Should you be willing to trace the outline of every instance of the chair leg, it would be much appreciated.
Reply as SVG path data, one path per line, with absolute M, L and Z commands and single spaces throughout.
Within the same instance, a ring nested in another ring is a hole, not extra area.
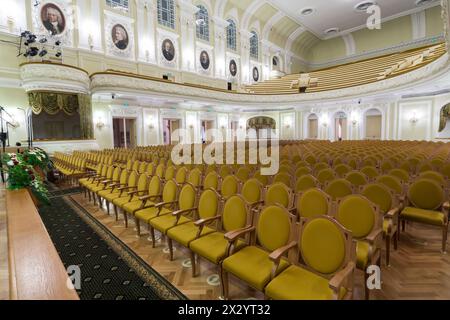
M 365 296 L 365 300 L 369 300 L 370 298 L 370 291 L 367 285 L 368 277 L 369 279 L 369 273 L 368 275 L 367 270 L 364 270 L 364 282 Z
M 390 257 L 391 241 L 391 235 L 387 235 L 385 240 L 386 242 L 386 266 L 390 267 Z
M 100 196 L 98 194 L 97 196 L 99 204 L 99 208 L 102 209 L 102 200 Z
M 194 252 L 192 250 L 190 253 L 190 257 L 192 268 L 192 277 L 196 278 L 195 277 L 197 276 L 196 267 L 196 256 Z
M 399 231 L 397 230 L 393 237 L 394 243 L 394 250 L 397 250 L 398 248 L 398 242 L 399 238 L 398 235 Z
M 116 205 L 114 205 L 114 209 L 116 221 L 118 221 L 118 210 Z
M 406 221 L 404 220 L 402 220 L 402 231 L 405 232 L 406 228 Z
M 446 254 L 446 245 L 448 233 L 448 227 L 446 224 L 444 227 L 443 225 L 442 233 L 443 231 L 442 240 L 442 253 Z
M 137 231 L 137 236 L 140 237 L 141 237 L 140 224 L 140 220 L 135 216 L 134 218 Z
M 224 300 L 228 300 L 229 292 L 228 274 L 221 266 L 220 274 L 222 291 L 222 295 Z
M 88 191 L 86 187 L 87 192 L 88 196 L 88 200 L 90 203 L 91 199 L 91 195 L 89 189 Z
M 173 244 L 172 239 L 168 237 L 168 244 L 170 255 L 170 261 L 173 261 Z
M 107 212 L 108 215 L 110 215 L 110 205 L 109 201 L 105 200 L 106 204 Z
M 155 239 L 155 233 L 154 228 L 149 225 L 149 229 L 152 240 L 152 247 L 154 248 L 156 247 L 155 242 L 156 242 Z
M 92 195 L 94 206 L 96 205 L 96 196 L 94 192 L 92 192 Z
M 124 215 L 125 227 L 128 228 L 128 217 L 127 213 L 123 208 L 122 210 Z

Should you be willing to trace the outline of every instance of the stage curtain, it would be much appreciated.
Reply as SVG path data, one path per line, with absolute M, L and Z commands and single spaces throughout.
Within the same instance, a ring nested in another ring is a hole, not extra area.
M 78 94 L 79 109 L 81 128 L 81 134 L 83 139 L 94 139 L 93 117 L 92 112 L 92 104 L 90 95 Z
M 51 115 L 55 115 L 62 111 L 69 116 L 75 115 L 74 114 L 79 112 L 81 129 L 82 139 L 93 139 L 94 137 L 92 109 L 91 99 L 90 95 L 52 92 L 31 92 L 28 93 L 30 105 L 34 114 L 38 115 L 43 112 Z

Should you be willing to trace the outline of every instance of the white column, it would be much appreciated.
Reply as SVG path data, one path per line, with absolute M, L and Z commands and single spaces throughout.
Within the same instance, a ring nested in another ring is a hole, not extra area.
M 220 17 L 214 16 L 212 19 L 214 23 L 215 50 L 215 74 L 217 78 L 225 79 L 226 77 L 226 27 L 228 26 L 228 22 Z
M 150 63 L 156 63 L 156 55 L 155 50 L 156 46 L 155 39 L 156 7 L 154 1 L 144 0 L 136 0 L 137 24 L 137 31 L 136 40 L 138 44 L 138 54 L 137 56 L 139 61 Z
M 250 76 L 251 72 L 250 67 L 251 69 L 250 62 L 250 39 L 252 35 L 249 31 L 241 29 L 243 30 L 240 31 L 241 35 L 240 39 L 241 41 L 241 67 L 242 73 L 241 80 L 242 84 L 249 84 L 251 83 Z
M 198 8 L 190 3 L 184 0 L 179 0 L 180 16 L 180 31 L 181 35 L 180 40 L 181 64 L 181 68 L 186 71 L 195 72 L 195 14 L 198 10 Z
M 261 39 L 262 59 L 262 80 L 268 80 L 270 79 L 271 65 L 271 54 L 270 50 L 271 44 L 269 41 L 263 39 L 262 41 Z

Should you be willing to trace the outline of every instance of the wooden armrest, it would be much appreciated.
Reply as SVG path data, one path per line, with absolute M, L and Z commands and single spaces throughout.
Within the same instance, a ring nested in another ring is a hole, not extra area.
M 213 221 L 221 219 L 222 216 L 221 215 L 217 215 L 217 216 L 205 219 L 203 219 L 199 220 L 194 223 L 197 227 L 203 226 L 208 223 Z
M 156 208 L 162 207 L 162 206 L 174 204 L 178 202 L 179 201 L 172 201 L 170 202 L 162 202 L 155 205 Z
M 256 227 L 249 226 L 247 227 L 233 231 L 231 231 L 224 235 L 225 239 L 230 242 L 234 242 L 235 241 L 240 237 L 245 234 L 253 231 L 256 230 Z
M 392 219 L 393 219 L 397 216 L 398 216 L 400 209 L 401 208 L 394 208 L 392 209 L 388 212 L 386 213 L 385 218 Z
M 158 195 L 148 195 L 140 197 L 139 196 L 139 200 L 143 201 L 146 200 L 153 198 L 158 198 L 162 196 L 162 194 Z
M 330 279 L 329 284 L 329 288 L 331 289 L 338 294 L 339 294 L 340 288 L 342 284 L 346 279 L 347 278 L 352 275 L 355 268 L 355 263 L 352 261 L 350 261 L 345 268 L 340 271 L 337 273 Z
M 127 190 L 136 189 L 136 187 L 122 187 L 117 190 L 122 191 L 123 191 Z
M 111 183 L 113 181 L 111 180 L 105 180 L 100 182 L 102 183 L 100 184 L 104 184 L 104 185 L 108 183 Z
M 134 190 L 136 191 L 131 191 L 127 193 L 127 194 L 131 196 L 132 195 L 138 194 L 139 193 L 143 191 Z
M 450 211 L 450 201 L 449 203 L 448 201 L 444 203 L 442 207 L 444 209 L 442 210 L 448 211 L 446 212 Z
M 190 212 L 193 211 L 197 210 L 199 208 L 195 207 L 193 208 L 182 210 L 174 211 L 172 214 L 173 216 L 180 217 L 180 216 Z
M 297 245 L 297 241 L 293 241 L 289 243 L 289 244 L 274 251 L 269 255 L 269 259 L 273 262 L 277 264 L 278 264 L 282 256 L 291 249 Z
M 371 245 L 375 244 L 375 242 L 380 235 L 381 235 L 383 231 L 381 228 L 373 231 L 366 237 L 366 239 Z

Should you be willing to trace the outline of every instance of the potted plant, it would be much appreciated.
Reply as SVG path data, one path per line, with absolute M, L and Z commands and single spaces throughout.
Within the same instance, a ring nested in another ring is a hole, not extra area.
M 37 206 L 41 204 L 49 204 L 48 191 L 44 183 L 45 179 L 45 175 L 43 173 L 48 163 L 48 156 L 41 150 L 30 149 L 21 154 L 19 153 L 7 153 L 3 155 L 3 159 L 4 171 L 8 174 L 7 187 L 10 190 L 17 190 L 26 188 L 30 193 L 30 195 Z

